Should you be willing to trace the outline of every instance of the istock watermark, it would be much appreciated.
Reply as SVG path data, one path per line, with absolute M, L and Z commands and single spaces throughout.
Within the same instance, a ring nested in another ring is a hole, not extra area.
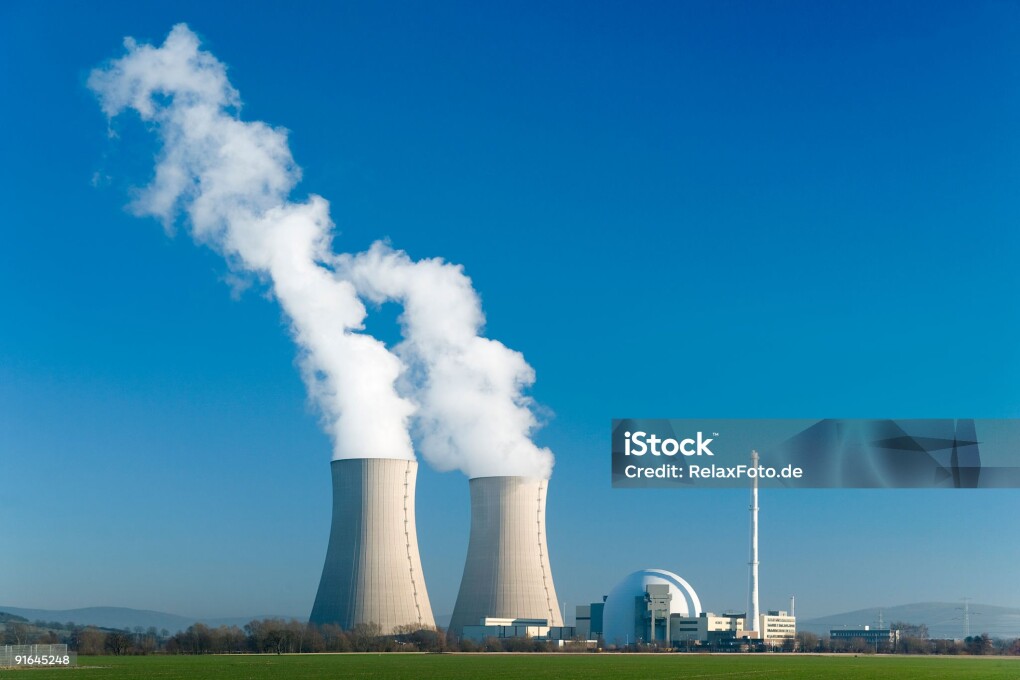
M 649 467 L 643 467 L 631 464 L 625 467 L 624 474 L 630 479 L 645 478 L 658 478 L 681 479 L 686 475 L 695 480 L 704 479 L 801 479 L 803 475 L 803 469 L 792 465 L 787 465 L 781 468 L 760 465 L 756 466 L 740 465 L 727 467 L 715 465 L 706 466 L 693 464 L 684 466 L 674 464 Z
M 797 488 L 1020 488 L 1020 419 L 942 419 L 619 419 L 612 421 L 612 486 L 619 488 L 709 488 L 745 486 L 749 480 L 757 479 L 762 486 Z M 759 451 L 760 461 L 749 465 L 751 450 Z
M 649 434 L 643 431 L 632 432 L 624 432 L 625 455 L 641 456 L 647 453 L 654 456 L 674 456 L 678 454 L 685 456 L 706 455 L 710 456 L 714 455 L 708 446 L 714 439 L 709 438 L 704 440 L 702 431 L 697 432 L 696 439 L 688 438 L 680 440 L 673 438 L 661 438 L 653 434 Z

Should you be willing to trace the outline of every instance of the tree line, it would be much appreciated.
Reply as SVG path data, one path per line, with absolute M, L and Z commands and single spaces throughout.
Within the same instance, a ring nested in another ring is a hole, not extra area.
M 962 640 L 948 639 L 933 639 L 928 637 L 926 627 L 920 626 L 924 629 L 923 636 L 914 631 L 901 630 L 898 640 L 883 641 L 876 645 L 862 637 L 846 639 L 829 639 L 806 631 L 798 632 L 796 638 L 796 651 L 823 653 L 886 654 L 949 655 L 1002 655 L 1015 656 L 1020 655 L 1020 639 L 1005 639 L 993 638 L 986 633 L 967 637 Z
M 446 647 L 446 634 L 436 630 L 415 630 L 410 626 L 391 635 L 382 635 L 380 627 L 374 624 L 360 625 L 351 630 L 342 630 L 336 625 L 316 625 L 301 621 L 273 619 L 253 620 L 243 626 L 209 626 L 198 622 L 176 633 L 154 628 L 114 629 L 68 623 L 38 621 L 31 623 L 24 619 L 8 615 L 2 623 L 2 645 L 67 644 L 69 649 L 83 655 L 145 655 L 149 654 L 268 653 L 422 651 L 444 651 Z
M 463 651 L 552 651 L 548 643 L 527 639 L 489 639 L 479 644 L 470 640 L 450 641 L 442 629 L 424 629 L 411 625 L 402 627 L 387 636 L 377 624 L 360 624 L 346 631 L 333 624 L 318 625 L 296 620 L 267 619 L 253 620 L 243 626 L 209 626 L 198 622 L 176 633 L 153 628 L 115 629 L 55 622 L 29 621 L 7 614 L 0 622 L 3 627 L 2 644 L 67 644 L 70 650 L 89 656 L 100 655 L 274 653 L 283 654 L 329 652 L 387 652 L 402 651 L 441 652 L 450 650 Z
M 318 625 L 296 620 L 267 619 L 253 620 L 243 626 L 209 626 L 198 622 L 176 633 L 154 628 L 112 629 L 66 623 L 37 621 L 32 623 L 21 617 L 0 613 L 0 644 L 17 645 L 44 644 L 63 644 L 82 655 L 109 655 L 271 653 L 282 654 L 336 652 L 393 652 L 397 651 L 442 652 L 446 651 L 493 652 L 585 651 L 584 642 L 569 644 L 565 649 L 531 638 L 487 639 L 481 642 L 450 639 L 442 629 L 424 629 L 408 625 L 386 635 L 376 624 L 361 624 L 345 631 L 335 624 Z M 896 623 L 891 626 L 901 632 L 898 640 L 876 646 L 863 639 L 833 640 L 804 631 L 775 651 L 818 652 L 928 654 L 953 655 L 1020 655 L 1020 639 L 1002 640 L 984 634 L 968 637 L 963 640 L 929 639 L 926 626 Z M 649 647 L 646 651 L 667 651 Z

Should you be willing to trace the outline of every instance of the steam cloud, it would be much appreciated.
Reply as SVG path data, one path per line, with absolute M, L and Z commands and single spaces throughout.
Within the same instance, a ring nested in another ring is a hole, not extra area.
M 485 321 L 478 297 L 462 268 L 433 258 L 417 262 L 381 243 L 358 255 L 338 255 L 333 248 L 334 231 L 327 200 L 313 194 L 303 203 L 288 199 L 301 174 L 291 155 L 285 130 L 239 119 L 240 96 L 227 79 L 225 65 L 199 47 L 198 37 L 184 24 L 178 24 L 159 48 L 126 38 L 127 55 L 91 72 L 88 83 L 111 120 L 129 108 L 154 127 L 163 142 L 151 184 L 139 192 L 130 207 L 137 215 L 158 217 L 169 228 L 183 212 L 195 240 L 220 252 L 233 269 L 253 274 L 268 282 L 286 314 L 300 351 L 299 364 L 310 395 L 323 414 L 324 427 L 334 441 L 334 458 L 415 458 L 409 430 L 413 423 L 424 457 L 439 470 L 459 469 L 471 477 L 497 475 L 550 476 L 553 459 L 551 452 L 534 444 L 529 438 L 537 423 L 525 392 L 535 375 L 521 354 L 479 334 Z M 361 298 L 374 302 L 396 301 L 402 304 L 404 341 L 391 353 L 382 342 L 362 332 L 367 311 Z
M 426 459 L 439 470 L 461 469 L 471 477 L 515 475 L 549 478 L 553 460 L 550 450 L 537 447 L 528 435 L 538 425 L 523 390 L 534 382 L 534 372 L 521 354 L 497 341 L 478 336 L 484 321 L 480 300 L 461 267 L 444 263 L 441 259 L 411 260 L 407 254 L 377 242 L 366 253 L 338 258 L 338 272 L 352 281 L 360 292 L 372 301 L 394 300 L 403 304 L 402 325 L 405 341 L 395 349 L 418 378 L 413 387 L 419 406 L 417 425 L 421 450 Z

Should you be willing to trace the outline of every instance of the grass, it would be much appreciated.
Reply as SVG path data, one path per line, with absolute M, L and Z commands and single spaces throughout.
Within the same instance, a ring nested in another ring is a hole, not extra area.
M 805 679 L 816 678 L 933 679 L 1020 679 L 1020 658 L 758 655 L 727 655 L 511 654 L 433 655 L 393 654 L 181 656 L 121 657 L 80 657 L 78 669 L 34 669 L 22 671 L 0 671 L 0 678 L 21 677 L 39 680 L 52 677 L 67 680 L 68 675 L 83 680 L 103 680 L 107 678 L 155 678 L 163 680 L 187 680 L 220 679 L 257 680 L 279 678 L 309 680 L 345 678 L 380 680 L 411 678 L 433 678 L 498 680 L 508 678 L 590 680 L 595 678 L 632 679 L 673 678 L 685 680 L 695 678 Z

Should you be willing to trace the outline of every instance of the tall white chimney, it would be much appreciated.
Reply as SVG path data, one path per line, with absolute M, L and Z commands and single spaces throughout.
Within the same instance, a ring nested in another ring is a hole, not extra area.
M 751 518 L 750 575 L 749 594 L 750 604 L 749 608 L 750 628 L 751 632 L 760 632 L 759 611 L 759 592 L 758 571 L 759 567 L 758 550 L 758 479 L 756 474 L 752 479 L 751 500 L 750 510 Z M 759 460 L 758 452 L 754 450 L 751 457 L 753 468 L 757 468 Z

